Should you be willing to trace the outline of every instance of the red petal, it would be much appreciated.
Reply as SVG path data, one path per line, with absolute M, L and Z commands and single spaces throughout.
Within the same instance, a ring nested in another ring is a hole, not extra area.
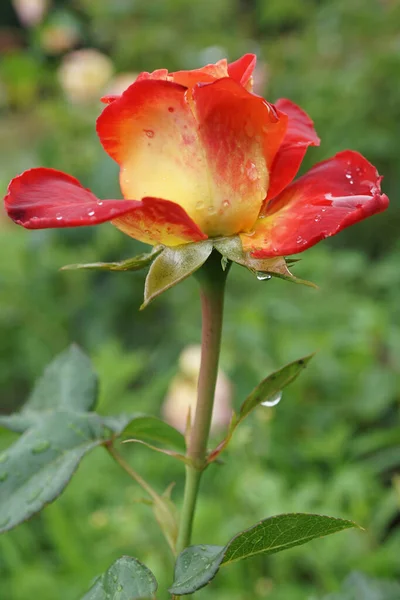
M 268 170 L 280 145 L 286 129 L 286 115 L 282 117 L 263 99 L 248 92 L 238 83 L 228 77 L 210 84 L 195 86 L 192 91 L 195 114 L 199 123 L 199 133 L 209 168 L 215 210 L 217 214 L 209 218 L 207 226 L 202 229 L 213 235 L 228 235 L 251 228 L 256 220 L 267 191 L 268 179 Z M 215 221 L 213 234 L 212 221 Z
M 305 154 L 308 146 L 317 146 L 321 143 L 315 131 L 313 122 L 307 114 L 297 105 L 286 99 L 280 99 L 276 102 L 275 106 L 289 117 L 287 130 L 281 146 L 272 165 L 267 200 L 275 197 L 292 182 L 298 171 Z
M 113 220 L 112 223 L 122 231 L 132 237 L 141 241 L 152 245 L 161 244 L 168 246 L 174 246 L 190 242 L 195 242 L 207 239 L 207 235 L 203 234 L 199 227 L 195 224 L 182 207 L 175 203 L 167 200 L 156 198 L 147 197 L 142 199 L 141 206 L 135 209 L 124 216 Z
M 57 170 L 45 168 L 35 168 L 26 171 L 12 180 L 5 198 L 5 206 L 9 216 L 18 224 L 30 229 L 56 228 L 94 225 L 108 221 L 118 216 L 125 214 L 141 203 L 136 201 L 114 200 L 100 200 L 80 184 L 78 180 L 71 176 Z
M 386 209 L 389 201 L 386 195 L 381 193 L 379 176 L 376 169 L 359 153 L 351 151 L 344 151 L 327 160 L 315 165 L 310 171 L 293 183 L 267 205 L 264 217 L 259 218 L 252 234 L 241 235 L 244 250 L 251 252 L 254 257 L 259 258 L 288 255 L 300 252 L 322 240 L 367 217 Z
M 37 168 L 26 171 L 11 181 L 5 200 L 6 209 L 10 217 L 17 223 L 29 229 L 56 228 L 94 225 L 110 221 L 127 234 L 141 241 L 151 244 L 162 243 L 166 245 L 175 245 L 207 238 L 181 207 L 171 202 L 156 198 L 145 198 L 141 201 L 129 200 L 100 200 L 80 184 L 75 178 L 56 170 L 44 168 Z
M 253 54 L 246 54 L 239 59 L 233 62 L 228 64 L 228 73 L 230 77 L 239 83 L 245 88 L 249 81 L 252 76 L 256 63 L 257 57 Z

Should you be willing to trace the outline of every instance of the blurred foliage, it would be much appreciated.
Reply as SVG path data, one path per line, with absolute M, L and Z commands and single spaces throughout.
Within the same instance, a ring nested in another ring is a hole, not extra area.
M 250 561 L 226 570 L 211 586 L 199 592 L 199 598 L 312 600 L 337 591 L 351 570 L 362 571 L 375 578 L 399 579 L 400 466 L 399 381 L 400 330 L 399 205 L 400 140 L 397 132 L 400 115 L 400 4 L 395 0 L 105 0 L 43 1 L 43 14 L 21 13 L 22 0 L 0 4 L 0 124 L 1 140 L 0 182 L 4 190 L 10 178 L 27 167 L 45 165 L 70 172 L 101 197 L 119 197 L 117 168 L 103 152 L 95 134 L 94 122 L 102 107 L 96 97 L 132 80 L 139 70 L 192 68 L 228 55 L 231 60 L 250 50 L 258 53 L 257 89 L 271 100 L 286 95 L 304 107 L 313 117 L 323 145 L 308 152 L 305 167 L 348 146 L 363 152 L 385 176 L 383 187 L 393 202 L 388 211 L 307 252 L 293 269 L 296 275 L 319 284 L 319 292 L 279 281 L 259 282 L 236 265 L 229 276 L 222 364 L 234 383 L 236 405 L 270 371 L 315 349 L 318 355 L 275 409 L 261 409 L 240 428 L 222 466 L 213 466 L 206 475 L 195 531 L 195 542 L 223 544 L 237 531 L 276 512 L 313 511 L 354 519 L 367 529 L 364 533 L 349 532 L 273 557 Z M 90 353 L 102 377 L 101 410 L 106 413 L 135 409 L 158 413 L 183 346 L 200 341 L 200 319 L 195 282 L 190 280 L 171 290 L 142 313 L 136 312 L 142 300 L 143 274 L 58 272 L 58 268 L 67 263 L 122 260 L 145 249 L 107 224 L 93 229 L 25 232 L 0 216 L 0 358 L 1 411 L 8 412 L 20 405 L 45 364 L 74 339 Z M 87 589 L 90 581 L 121 554 L 134 554 L 156 573 L 163 589 L 170 581 L 171 564 L 166 564 L 164 543 L 141 500 L 142 494 L 99 448 L 83 465 L 62 498 L 32 521 L 0 538 L 0 598 L 19 600 L 37 596 L 44 600 L 75 600 Z M 178 481 L 173 497 L 180 499 L 183 469 L 166 457 L 155 457 L 145 448 L 125 449 L 131 463 L 161 491 L 172 481 Z M 0 432 L 0 446 L 9 443 L 12 434 Z M 75 65 L 65 78 L 65 61 Z M 97 55 L 75 52 L 84 49 L 98 50 Z

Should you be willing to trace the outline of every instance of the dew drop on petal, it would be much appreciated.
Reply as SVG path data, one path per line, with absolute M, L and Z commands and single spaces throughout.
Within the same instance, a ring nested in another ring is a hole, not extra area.
M 230 205 L 230 201 L 228 200 L 224 200 L 222 204 L 222 205 L 224 208 L 228 208 Z
M 204 202 L 202 201 L 198 201 L 196 204 L 196 210 L 200 210 L 204 209 Z
M 64 217 L 60 214 L 58 214 L 57 213 L 56 218 L 57 221 L 61 221 L 63 218 Z
M 267 407 L 273 407 L 277 405 L 281 400 L 282 396 L 282 391 L 279 391 L 267 400 L 261 403 L 262 406 Z
M 90 216 L 90 217 L 95 215 L 95 211 L 93 210 L 88 211 L 88 216 Z
M 250 180 L 251 181 L 255 181 L 259 178 L 259 174 L 256 166 L 253 162 L 249 161 L 246 165 L 246 172 L 247 176 Z
M 147 137 L 152 138 L 154 137 L 154 131 L 150 129 L 144 129 L 144 131 L 147 136 Z

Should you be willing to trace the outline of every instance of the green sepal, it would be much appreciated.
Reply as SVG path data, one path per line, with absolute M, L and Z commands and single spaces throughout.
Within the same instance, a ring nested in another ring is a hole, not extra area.
M 152 572 L 148 568 L 135 558 L 127 556 L 123 556 L 112 564 L 107 571 L 98 578 L 92 587 L 84 596 L 81 600 L 153 600 L 158 586 L 155 578 Z
M 296 259 L 286 259 L 283 257 L 276 257 L 261 259 L 253 258 L 250 253 L 243 250 L 242 244 L 239 236 L 231 236 L 233 237 L 221 238 L 214 241 L 214 247 L 222 256 L 225 261 L 229 260 L 245 267 L 258 277 L 259 280 L 266 280 L 272 277 L 277 277 L 294 283 L 301 284 L 317 288 L 315 284 L 311 282 L 297 278 L 289 271 L 288 264 L 296 263 Z
M 212 252 L 213 246 L 211 241 L 207 241 L 190 244 L 186 244 L 174 247 L 165 247 L 152 264 L 149 270 L 145 283 L 144 302 L 141 307 L 142 310 L 153 300 L 161 294 L 182 281 L 198 270 L 205 262 Z
M 109 271 L 136 271 L 148 267 L 162 251 L 164 248 L 159 246 L 154 248 L 152 252 L 148 253 L 144 253 L 122 261 L 116 262 L 110 262 L 108 263 L 104 262 L 81 264 L 72 264 L 64 266 L 59 270 L 80 270 L 84 269 L 86 270 Z
M 350 528 L 360 528 L 355 522 L 320 515 L 295 513 L 279 515 L 264 520 L 233 537 L 226 546 L 192 546 L 185 549 L 177 558 L 173 584 L 169 589 L 170 593 L 178 596 L 190 594 L 207 585 L 216 575 L 220 567 L 254 556 L 262 554 L 274 554 L 293 547 L 304 544 L 313 539 L 326 536 Z
M 314 354 L 298 359 L 269 375 L 256 386 L 243 403 L 238 414 L 234 413 L 225 438 L 212 450 L 208 456 L 207 462 L 210 463 L 216 460 L 229 443 L 237 426 L 245 419 L 252 410 L 261 404 L 272 400 L 281 393 L 283 389 L 297 378 L 300 373 L 308 364 Z

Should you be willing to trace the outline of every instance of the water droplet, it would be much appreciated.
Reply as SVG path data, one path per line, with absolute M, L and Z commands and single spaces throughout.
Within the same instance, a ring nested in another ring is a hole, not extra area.
M 91 210 L 87 212 L 88 216 L 93 216 L 95 215 L 95 211 L 93 210 Z
M 0 473 L 0 482 L 4 482 L 8 477 L 8 472 L 2 472 L 4 473 Z
M 230 201 L 228 200 L 224 200 L 222 204 L 222 205 L 224 208 L 228 208 L 230 205 Z
M 349 172 L 345 174 L 345 176 L 347 179 L 351 179 L 352 177 L 351 172 L 350 174 Z
M 298 236 L 296 239 L 296 243 L 299 244 L 304 243 L 304 238 L 303 240 L 302 236 Z
M 12 519 L 9 517 L 7 517 L 2 520 L 0 520 L 0 528 L 2 528 L 6 526 L 10 521 Z
M 98 206 L 102 206 L 103 205 L 103 201 L 98 200 L 97 203 Z
M 175 107 L 170 106 L 169 108 L 168 106 L 168 111 L 171 113 L 173 113 L 175 109 L 173 108 Z
M 216 213 L 216 210 L 214 206 L 209 206 L 207 210 L 208 214 L 212 215 Z
M 59 214 L 56 215 L 56 220 L 59 221 L 61 221 L 63 218 L 63 216 Z
M 113 581 L 116 583 L 118 579 L 117 575 L 114 575 L 113 577 Z
M 204 202 L 202 201 L 198 201 L 196 204 L 196 210 L 200 210 L 204 209 Z
M 7 453 L 2 453 L 0 456 L 0 464 L 1 464 L 5 463 L 8 459 L 9 457 Z
M 201 547 L 200 545 L 200 550 L 204 551 L 202 552 L 206 551 L 206 548 L 203 544 Z
M 144 131 L 147 136 L 147 137 L 152 138 L 154 137 L 154 131 L 150 129 L 144 129 Z
M 316 215 L 316 217 L 314 219 L 315 222 L 317 222 L 321 221 L 322 217 L 321 215 Z
M 275 406 L 281 401 L 282 395 L 282 391 L 279 391 L 267 400 L 261 403 L 261 405 L 267 407 L 271 407 Z
M 33 447 L 31 452 L 34 454 L 39 454 L 49 449 L 50 445 L 50 442 L 46 440 L 43 441 L 38 443 Z
M 121 592 L 123 591 L 123 587 L 120 583 L 117 587 L 117 592 Z
M 272 277 L 272 275 L 267 273 L 259 272 L 258 271 L 256 276 L 259 281 L 263 281 L 270 280 Z
M 249 161 L 246 165 L 246 173 L 248 178 L 252 181 L 256 181 L 259 177 L 258 171 L 256 166 L 253 162 Z

